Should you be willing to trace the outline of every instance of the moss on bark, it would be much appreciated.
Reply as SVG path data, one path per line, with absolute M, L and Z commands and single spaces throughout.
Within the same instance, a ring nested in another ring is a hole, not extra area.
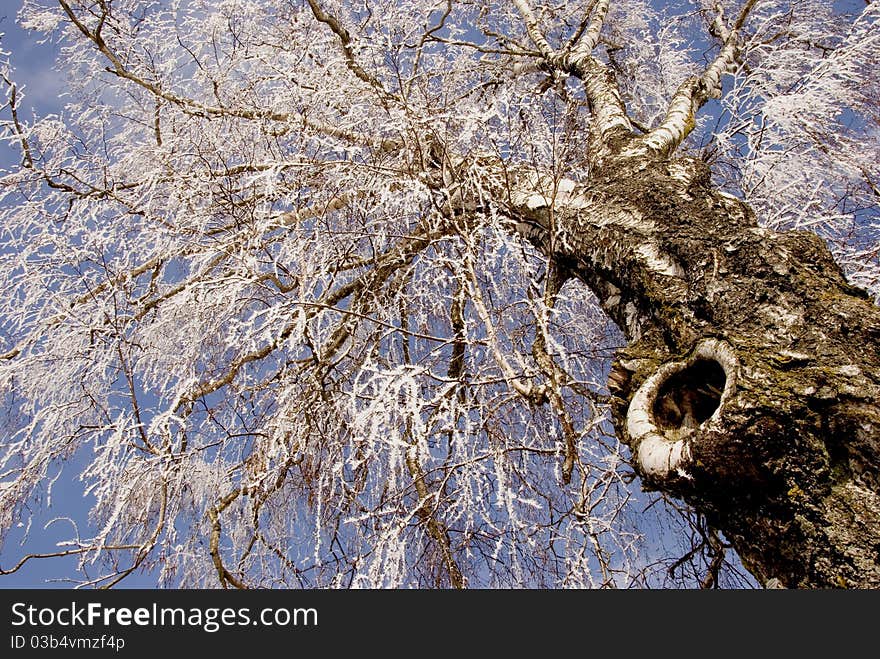
M 686 433 L 670 434 L 689 393 L 669 388 L 702 385 L 685 379 L 667 385 L 649 417 L 670 440 L 687 436 L 687 468 L 660 475 L 648 473 L 634 460 L 646 486 L 681 497 L 697 508 L 734 544 L 745 564 L 763 583 L 775 578 L 788 587 L 880 587 L 880 311 L 860 289 L 850 286 L 821 239 L 808 232 L 779 233 L 758 226 L 752 211 L 743 203 L 712 188 L 707 170 L 700 162 L 622 159 L 605 167 L 575 198 L 576 202 L 555 209 L 554 256 L 595 292 L 631 342 L 617 355 L 609 382 L 617 431 L 636 450 L 637 439 L 627 435 L 627 416 L 635 391 L 664 364 L 689 359 L 699 342 L 714 338 L 729 346 L 738 361 L 736 386 L 711 424 L 706 413 Z M 708 396 L 719 387 L 704 368 Z

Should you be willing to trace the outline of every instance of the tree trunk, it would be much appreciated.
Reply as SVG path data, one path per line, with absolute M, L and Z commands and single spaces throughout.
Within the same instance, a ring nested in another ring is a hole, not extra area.
M 712 188 L 707 167 L 698 161 L 651 157 L 644 153 L 606 159 L 587 185 L 557 184 L 552 202 L 544 194 L 513 199 L 511 210 L 521 232 L 592 289 L 629 342 L 617 355 L 609 379 L 616 430 L 632 449 L 634 465 L 646 487 L 666 492 L 690 503 L 732 542 L 746 567 L 762 582 L 791 587 L 880 587 L 880 311 L 864 292 L 848 284 L 822 240 L 811 232 L 778 233 L 758 226 L 748 205 Z

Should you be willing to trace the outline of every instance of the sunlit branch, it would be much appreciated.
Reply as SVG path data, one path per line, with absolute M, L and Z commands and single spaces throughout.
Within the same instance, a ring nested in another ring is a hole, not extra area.
M 382 139 L 375 136 L 350 130 L 311 118 L 303 114 L 301 118 L 303 125 L 315 132 L 342 140 L 352 145 L 366 146 L 376 148 L 382 152 L 392 152 L 400 150 L 404 145 L 402 141 L 395 139 Z
M 562 480 L 565 485 L 570 482 L 577 454 L 577 433 L 574 422 L 565 405 L 561 392 L 562 387 L 566 386 L 573 380 L 557 363 L 549 353 L 547 347 L 548 340 L 547 313 L 553 306 L 554 299 L 558 291 L 556 274 L 548 271 L 543 299 L 536 314 L 535 337 L 532 343 L 532 354 L 538 366 L 549 382 L 549 386 L 545 387 L 546 395 L 562 426 L 565 448 L 565 456 L 562 467 Z M 555 264 L 548 268 L 555 269 Z
M 411 438 L 411 446 L 407 449 L 405 460 L 408 471 L 413 481 L 419 501 L 415 512 L 420 521 L 426 528 L 428 534 L 434 541 L 440 549 L 443 562 L 453 588 L 460 589 L 466 587 L 466 581 L 456 560 L 452 548 L 448 529 L 444 523 L 438 519 L 436 512 L 438 505 L 440 490 L 435 495 L 430 492 L 426 481 L 426 477 L 419 458 L 417 442 Z M 408 420 L 407 425 L 407 435 L 411 436 L 410 424 Z
M 206 249 L 206 247 L 195 245 L 182 249 L 176 254 L 165 254 L 151 258 L 140 265 L 109 278 L 96 285 L 86 293 L 67 303 L 71 311 L 78 306 L 94 300 L 96 296 L 125 281 L 134 279 L 154 269 L 173 256 L 174 257 L 190 256 Z M 32 343 L 36 338 L 32 335 L 20 342 L 12 349 L 0 355 L 0 360 L 10 360 L 19 356 L 28 344 Z M 56 314 L 42 321 L 43 330 L 40 334 L 61 324 L 70 317 L 70 312 Z
M 253 110 L 228 108 L 213 106 L 163 90 L 156 84 L 148 81 L 130 71 L 116 54 L 103 39 L 100 34 L 89 29 L 75 14 L 66 0 L 58 1 L 71 21 L 88 39 L 92 41 L 98 50 L 111 64 L 110 72 L 141 87 L 157 97 L 165 100 L 179 107 L 185 112 L 199 116 L 212 116 L 217 117 L 224 116 L 258 120 L 269 120 L 286 122 L 300 118 L 296 114 L 266 110 Z
M 521 15 L 529 37 L 547 61 L 553 61 L 556 56 L 554 49 L 552 48 L 541 30 L 536 17 L 533 12 L 527 0 L 513 0 L 513 3 Z
M 440 229 L 403 240 L 397 245 L 377 258 L 374 264 L 375 268 L 364 273 L 347 283 L 334 290 L 330 291 L 317 302 L 324 307 L 332 306 L 368 287 L 377 285 L 387 280 L 395 271 L 409 263 L 414 256 L 434 240 L 442 236 L 448 229 Z M 241 369 L 247 365 L 265 358 L 271 354 L 286 341 L 298 324 L 294 321 L 286 325 L 271 342 L 258 349 L 239 356 L 231 362 L 227 370 L 222 376 L 199 385 L 179 397 L 178 405 L 191 403 L 232 383 Z M 328 347 L 333 353 L 344 339 L 344 333 L 336 335 Z M 322 307 L 317 307 L 312 313 L 317 313 Z
M 23 165 L 28 168 L 34 168 L 34 161 L 31 153 L 30 146 L 26 138 L 18 113 L 18 107 L 19 103 L 16 84 L 9 79 L 6 75 L 2 75 L 2 80 L 9 86 L 10 92 L 10 96 L 9 105 L 13 121 L 14 128 L 22 151 Z
M 749 0 L 742 9 L 732 29 L 728 29 L 724 26 L 722 4 L 717 5 L 718 14 L 710 30 L 724 38 L 718 54 L 699 76 L 684 81 L 673 96 L 663 121 L 643 138 L 643 142 L 649 150 L 666 155 L 671 154 L 691 132 L 696 125 L 696 113 L 710 98 L 720 98 L 722 90 L 722 79 L 725 74 L 735 70 L 740 46 L 739 41 L 739 34 L 753 8 L 759 0 Z
M 545 393 L 543 385 L 537 387 L 529 383 L 524 383 L 522 378 L 515 370 L 501 350 L 497 332 L 489 311 L 484 301 L 480 285 L 478 281 L 470 248 L 465 255 L 464 262 L 464 273 L 470 287 L 470 299 L 476 310 L 479 317 L 485 328 L 488 342 L 495 360 L 502 372 L 506 384 L 524 398 L 538 401 L 543 400 Z
M 589 56 L 599 43 L 600 34 L 610 5 L 610 0 L 598 0 L 590 21 L 584 33 L 574 44 L 567 56 L 568 60 L 572 62 L 578 62 L 583 60 Z
M 416 53 L 412 68 L 413 74 L 418 74 L 423 54 L 423 50 L 425 45 L 428 41 L 436 38 L 436 33 L 442 30 L 453 9 L 453 0 L 447 0 L 445 9 L 435 25 L 427 29 L 421 37 L 418 44 L 415 49 Z M 407 95 L 410 91 L 411 85 L 415 78 L 407 87 Z
M 590 137 L 594 154 L 601 154 L 608 139 L 621 132 L 632 132 L 632 127 L 616 79 L 608 67 L 590 55 L 603 25 L 608 3 L 600 2 L 586 32 L 571 52 L 554 50 L 544 36 L 527 0 L 514 0 L 515 5 L 522 16 L 530 38 L 539 50 L 547 65 L 553 70 L 565 72 L 582 80 L 593 116 L 593 128 Z
M 142 417 L 141 412 L 131 367 L 128 360 L 123 353 L 121 341 L 117 343 L 117 352 L 120 362 L 120 366 L 123 372 L 131 401 L 134 418 L 143 446 L 138 447 L 158 457 L 161 453 L 149 440 Z
M 69 556 L 79 555 L 91 552 L 104 551 L 127 551 L 141 548 L 141 545 L 130 544 L 132 545 L 107 545 L 82 547 L 73 549 L 69 549 L 56 552 L 36 553 L 28 554 L 22 557 L 16 565 L 8 569 L 4 569 L 0 568 L 0 575 L 9 575 L 14 573 L 21 569 L 31 560 L 58 558 Z
M 246 493 L 246 489 L 233 491 L 225 496 L 214 506 L 208 509 L 207 516 L 211 525 L 211 531 L 209 541 L 209 552 L 221 584 L 226 589 L 228 584 L 239 589 L 248 589 L 247 585 L 230 572 L 224 565 L 220 551 L 220 539 L 222 531 L 222 526 L 219 520 L 219 515 L 241 495 Z
M 336 17 L 326 12 L 317 0 L 306 0 L 316 20 L 328 26 L 338 39 L 344 55 L 347 68 L 358 78 L 374 89 L 382 102 L 387 103 L 395 97 L 387 91 L 378 79 L 366 72 L 357 60 L 352 47 L 352 39 L 348 30 L 340 23 Z
M 160 535 L 165 525 L 168 502 L 168 487 L 167 482 L 163 480 L 161 488 L 161 499 L 159 515 L 150 538 L 144 543 L 139 546 L 135 559 L 132 563 L 132 565 L 118 574 L 109 582 L 100 587 L 104 589 L 110 589 L 137 570 L 146 559 L 157 543 Z

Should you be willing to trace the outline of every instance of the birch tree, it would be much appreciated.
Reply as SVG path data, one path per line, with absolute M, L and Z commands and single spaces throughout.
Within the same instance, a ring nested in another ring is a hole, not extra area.
M 19 152 L 20 165 L 2 174 L 0 349 L 3 442 L 0 454 L 0 539 L 32 524 L 60 469 L 75 469 L 90 508 L 88 523 L 47 558 L 4 544 L 4 573 L 51 557 L 77 556 L 80 585 L 110 587 L 136 572 L 154 575 L 158 585 L 221 587 L 613 587 L 673 585 L 880 586 L 880 309 L 880 157 L 880 5 L 800 0 L 502 2 L 285 0 L 24 0 L 18 20 L 57 45 L 69 95 L 62 114 L 42 117 L 27 108 L 27 82 L 15 76 L 15 53 L 3 54 L 4 139 Z M 650 550 L 674 521 L 686 545 L 675 554 Z M 737 555 L 754 582 L 722 567 Z

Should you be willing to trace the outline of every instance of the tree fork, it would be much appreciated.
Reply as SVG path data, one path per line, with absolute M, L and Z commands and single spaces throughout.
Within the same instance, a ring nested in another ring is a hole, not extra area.
M 771 580 L 787 587 L 880 587 L 880 315 L 866 293 L 848 284 L 821 238 L 806 231 L 777 232 L 759 227 L 748 205 L 713 188 L 706 165 L 690 159 L 660 159 L 643 153 L 604 164 L 589 183 L 556 197 L 552 205 L 553 257 L 588 285 L 626 335 L 629 344 L 618 352 L 609 377 L 615 429 L 633 451 L 633 464 L 647 488 L 663 491 L 689 502 L 732 542 L 747 568 L 764 584 Z M 549 251 L 550 205 L 535 203 L 534 196 L 512 211 L 521 232 L 545 251 Z

